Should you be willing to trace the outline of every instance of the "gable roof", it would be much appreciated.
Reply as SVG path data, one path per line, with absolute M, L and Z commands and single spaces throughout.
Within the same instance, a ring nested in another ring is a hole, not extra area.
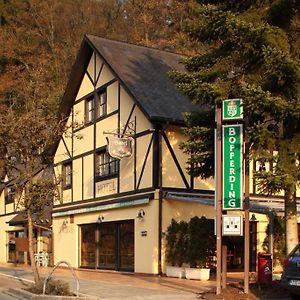
M 178 62 L 184 56 L 152 48 L 145 47 L 107 39 L 87 34 L 84 38 L 70 77 L 61 106 L 61 111 L 65 116 L 69 114 L 80 85 L 93 50 L 97 52 L 110 68 L 114 75 L 119 79 L 123 86 L 134 99 L 141 110 L 145 113 L 149 120 L 154 121 L 179 123 L 183 123 L 183 112 L 196 110 L 196 106 L 192 104 L 189 99 L 178 91 L 173 83 L 168 76 L 167 72 L 173 69 L 184 71 L 184 66 Z

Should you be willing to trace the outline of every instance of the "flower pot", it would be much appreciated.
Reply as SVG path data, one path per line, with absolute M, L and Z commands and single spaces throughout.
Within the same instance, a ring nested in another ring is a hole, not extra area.
M 184 278 L 185 276 L 184 268 L 180 267 L 170 266 L 166 266 L 166 275 L 169 277 Z
M 204 268 L 185 268 L 185 275 L 187 279 L 202 280 L 209 280 L 210 273 L 210 269 Z

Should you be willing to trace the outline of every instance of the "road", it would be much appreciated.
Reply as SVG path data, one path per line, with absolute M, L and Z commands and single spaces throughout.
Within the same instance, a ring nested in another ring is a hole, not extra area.
M 8 294 L 8 289 L 11 288 L 20 288 L 24 287 L 24 284 L 21 282 L 17 280 L 8 278 L 1 276 L 0 279 L 0 300 L 9 300 L 24 299 L 20 297 L 16 297 L 12 295 Z

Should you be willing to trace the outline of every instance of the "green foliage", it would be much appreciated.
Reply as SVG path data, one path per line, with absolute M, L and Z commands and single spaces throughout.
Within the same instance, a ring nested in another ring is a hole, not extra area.
M 214 226 L 213 222 L 204 217 L 200 218 L 196 216 L 190 219 L 188 226 L 188 232 L 189 238 L 188 249 L 187 253 L 188 261 L 191 267 L 197 267 L 195 266 L 206 267 L 209 263 L 210 259 L 211 259 L 215 252 L 215 245 Z
M 223 1 L 214 0 L 209 1 L 199 1 L 191 17 L 188 21 L 186 29 L 191 39 L 199 41 L 207 48 L 206 54 L 200 53 L 183 61 L 186 67 L 187 73 L 173 72 L 170 75 L 179 90 L 186 94 L 194 103 L 199 104 L 199 108 L 213 113 L 215 104 L 226 98 L 243 98 L 244 113 L 247 123 L 246 133 L 252 146 L 252 159 L 259 159 L 267 149 L 271 153 L 276 150 L 278 157 L 276 166 L 269 173 L 255 174 L 256 178 L 263 182 L 261 190 L 268 194 L 277 192 L 281 189 L 290 188 L 292 180 L 295 184 L 299 179 L 300 171 L 299 164 L 285 166 L 284 158 L 293 157 L 294 163 L 298 150 L 290 147 L 300 134 L 300 71 L 299 56 L 294 50 L 300 39 L 295 33 L 299 28 L 299 24 L 295 18 L 297 9 L 296 0 L 284 1 Z M 181 145 L 185 152 L 190 155 L 188 171 L 193 175 L 197 175 L 206 178 L 212 175 L 213 165 L 213 117 L 205 125 L 203 114 L 186 114 L 186 120 L 188 127 L 184 131 L 189 139 Z M 278 27 L 270 21 L 279 12 L 280 6 L 284 15 L 283 7 L 291 7 L 288 11 L 290 24 L 294 24 L 292 29 L 288 26 Z M 288 156 L 284 153 L 294 151 Z
M 182 221 L 178 222 L 173 219 L 172 218 L 171 224 L 168 226 L 166 238 L 167 244 L 166 254 L 167 262 L 171 263 L 173 267 L 174 266 L 182 266 L 186 259 L 186 254 L 188 242 L 188 237 L 187 233 L 188 225 L 186 222 Z
M 166 238 L 167 243 L 166 248 L 166 255 L 167 261 L 173 265 L 181 266 L 184 263 L 189 263 L 191 267 L 199 266 L 204 267 L 209 263 L 215 251 L 215 242 L 214 229 L 212 220 L 209 220 L 204 217 L 200 218 L 196 216 L 192 218 L 188 223 L 183 221 L 178 222 L 172 219 L 171 224 L 168 226 Z

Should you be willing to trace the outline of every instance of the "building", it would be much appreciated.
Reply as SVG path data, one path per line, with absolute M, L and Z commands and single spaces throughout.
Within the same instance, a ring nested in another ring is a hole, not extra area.
M 54 264 L 62 260 L 68 261 L 75 268 L 105 269 L 153 274 L 157 274 L 165 271 L 165 233 L 172 218 L 179 220 L 188 220 L 196 215 L 214 219 L 214 181 L 190 177 L 186 170 L 188 157 L 180 150 L 180 144 L 185 138 L 181 130 L 184 125 L 182 113 L 197 109 L 188 99 L 177 91 L 166 73 L 172 69 L 183 70 L 184 66 L 178 62 L 183 57 L 173 53 L 102 38 L 86 34 L 83 40 L 60 106 L 60 115 L 66 118 L 71 131 L 61 138 L 56 147 L 54 159 L 55 177 L 61 180 L 59 199 L 55 200 L 52 212 L 52 224 L 45 226 L 46 217 L 42 220 L 44 224 L 37 224 L 37 251 L 49 251 Z M 251 250 L 251 269 L 255 271 L 257 252 L 261 251 L 267 225 L 275 212 L 283 213 L 283 202 L 281 197 L 267 198 L 256 194 L 254 182 L 251 177 Z M 9 190 L 9 184 L 5 184 L 0 195 L 0 227 L 2 231 L 0 241 L 0 262 L 12 261 L 10 241 L 18 237 L 27 237 L 24 219 L 15 204 L 17 200 L 8 201 L 5 196 Z M 227 239 L 230 252 L 229 263 L 238 268 L 242 268 L 243 260 L 243 237 L 233 237 Z M 259 167 L 259 162 L 251 163 L 251 169 Z M 47 239 L 47 249 L 43 249 L 45 234 Z M 51 234 L 42 229 L 51 228 Z
M 171 200 L 170 192 L 186 192 L 196 191 L 203 194 L 203 198 L 213 202 L 213 182 L 194 179 L 187 174 L 185 167 L 187 158 L 178 147 L 184 138 L 181 132 L 183 121 L 182 112 L 196 109 L 189 101 L 177 91 L 167 75 L 168 71 L 172 69 L 184 70 L 179 61 L 181 56 L 176 54 L 87 35 L 83 41 L 61 105 L 61 113 L 69 117 L 69 124 L 76 122 L 77 127 L 70 136 L 62 138 L 57 148 L 54 162 L 57 177 L 63 176 L 61 203 L 56 203 L 53 209 L 54 261 L 67 260 L 76 267 L 122 270 L 155 274 L 161 272 L 163 235 L 173 216 L 188 219 L 195 215 L 204 215 L 210 218 L 214 216 L 214 208 L 194 202 Z M 107 139 L 111 148 L 118 146 L 120 150 L 112 148 L 113 157 L 107 153 Z M 73 250 L 66 252 L 66 247 Z

